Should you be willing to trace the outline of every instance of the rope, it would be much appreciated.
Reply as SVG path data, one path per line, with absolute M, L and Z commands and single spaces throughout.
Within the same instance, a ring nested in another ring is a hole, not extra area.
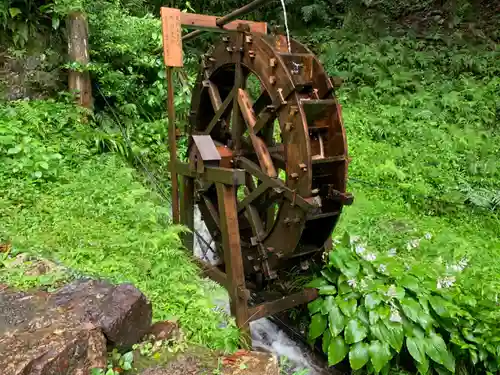
M 291 49 L 290 36 L 288 24 L 287 15 L 286 9 L 285 0 L 281 0 L 281 6 L 282 4 L 284 18 L 286 34 L 287 40 L 288 52 L 291 53 Z

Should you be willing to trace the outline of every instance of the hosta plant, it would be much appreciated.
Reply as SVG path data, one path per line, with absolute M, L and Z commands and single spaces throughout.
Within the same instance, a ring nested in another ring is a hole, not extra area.
M 422 264 L 409 264 L 398 257 L 395 248 L 383 253 L 368 250 L 366 246 L 346 234 L 342 240 L 337 242 L 334 250 L 327 254 L 321 274 L 306 286 L 319 289 L 319 297 L 308 305 L 311 318 L 308 335 L 312 343 L 319 339 L 331 367 L 346 359 L 353 370 L 363 369 L 369 373 L 379 373 L 388 374 L 393 360 L 404 350 L 410 355 L 418 372 L 422 374 L 435 373 L 443 374 L 455 373 L 457 367 L 473 367 L 482 369 L 479 373 L 492 373 L 498 369 L 497 355 L 500 351 L 499 340 L 490 337 L 497 331 L 494 322 L 478 321 L 473 310 L 458 302 L 453 288 L 457 276 L 467 265 L 465 258 L 454 265 L 441 268 Z M 421 240 L 431 239 L 428 233 L 424 238 L 410 241 L 408 247 L 416 247 Z

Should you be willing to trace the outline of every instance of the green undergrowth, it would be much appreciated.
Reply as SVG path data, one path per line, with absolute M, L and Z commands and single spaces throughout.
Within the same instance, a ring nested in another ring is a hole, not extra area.
M 107 278 L 115 282 L 131 282 L 147 295 L 153 304 L 154 318 L 159 320 L 170 319 L 177 320 L 193 342 L 224 350 L 236 349 L 239 337 L 232 321 L 224 328 L 227 318 L 215 310 L 211 298 L 218 289 L 203 282 L 198 276 L 197 270 L 184 251 L 179 238 L 180 228 L 169 223 L 169 206 L 141 183 L 142 177 L 118 154 L 99 154 L 98 150 L 87 136 L 90 128 L 74 115 L 77 111 L 72 105 L 47 101 L 15 102 L 0 108 L 0 181 L 0 242 L 10 241 L 17 252 L 33 253 L 61 262 L 64 266 L 90 276 Z M 23 286 L 18 278 L 16 283 Z
M 500 70 L 498 47 L 486 38 L 470 41 L 458 32 L 445 34 L 428 33 L 426 38 L 418 38 L 408 33 L 360 33 L 324 30 L 307 39 L 316 46 L 329 73 L 345 78 L 344 86 L 337 93 L 342 104 L 351 161 L 349 169 L 349 189 L 355 196 L 354 204 L 344 210 L 335 233 L 349 232 L 355 245 L 335 248 L 325 264 L 321 302 L 312 305 L 311 339 L 322 338 L 323 347 L 332 365 L 343 362 L 364 373 L 391 373 L 398 364 L 412 372 L 431 373 L 489 374 L 497 372 L 500 335 L 496 330 L 500 317 L 497 312 L 500 268 L 496 261 L 500 253 L 500 155 L 499 118 Z

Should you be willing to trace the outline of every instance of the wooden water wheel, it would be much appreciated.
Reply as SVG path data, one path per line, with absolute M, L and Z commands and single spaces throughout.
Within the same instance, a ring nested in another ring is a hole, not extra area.
M 199 207 L 202 217 L 213 238 L 221 261 L 215 266 L 200 262 L 208 275 L 225 286 L 229 291 L 233 311 L 239 326 L 245 326 L 251 320 L 310 301 L 317 295 L 311 290 L 249 308 L 249 289 L 258 293 L 295 267 L 308 268 L 308 262 L 323 251 L 339 218 L 343 205 L 352 203 L 352 196 L 346 192 L 348 158 L 345 132 L 339 104 L 335 95 L 335 81 L 328 77 L 318 59 L 308 48 L 294 40 L 255 31 L 260 25 L 244 21 L 234 21 L 215 48 L 202 57 L 200 71 L 192 96 L 189 133 L 188 163 L 175 162 L 175 170 L 182 175 L 181 222 L 193 229 L 193 213 L 195 205 Z M 207 23 L 206 15 L 196 20 L 187 17 L 183 24 Z M 192 249 L 193 237 L 186 235 L 186 246 Z
M 346 192 L 347 154 L 346 138 L 339 105 L 334 95 L 334 87 L 317 58 L 305 46 L 291 39 L 290 52 L 285 38 L 240 32 L 224 36 L 222 41 L 211 54 L 204 57 L 192 99 L 190 132 L 194 135 L 210 135 L 221 156 L 221 166 L 228 168 L 239 168 L 245 171 L 245 183 L 238 189 L 237 200 L 238 220 L 246 276 L 261 273 L 267 279 L 274 279 L 281 268 L 289 266 L 289 259 L 306 260 L 313 253 L 320 251 L 330 236 L 345 203 L 352 201 Z M 208 184 L 199 179 L 195 186 L 197 202 L 205 222 L 218 246 L 218 251 L 223 254 L 217 192 L 214 184 Z M 190 157 L 193 162 L 197 155 L 193 151 L 196 146 L 193 140 Z

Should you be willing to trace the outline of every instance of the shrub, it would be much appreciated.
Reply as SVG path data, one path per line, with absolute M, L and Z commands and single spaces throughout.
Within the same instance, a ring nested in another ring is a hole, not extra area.
M 370 373 L 389 373 L 391 361 L 404 351 L 410 355 L 416 368 L 422 375 L 435 371 L 440 374 L 453 373 L 458 367 L 473 368 L 479 373 L 493 374 L 499 367 L 500 333 L 497 319 L 487 314 L 478 314 L 485 307 L 480 305 L 474 296 L 466 295 L 455 286 L 456 280 L 467 265 L 467 259 L 462 259 L 454 264 L 413 262 L 407 257 L 398 257 L 396 248 L 385 252 L 378 252 L 369 248 L 359 240 L 346 234 L 342 240 L 337 242 L 334 250 L 327 255 L 321 275 L 310 282 L 307 286 L 318 288 L 320 297 L 308 305 L 311 321 L 308 335 L 312 342 L 321 338 L 323 351 L 328 355 L 329 365 L 334 365 L 348 358 L 351 368 L 357 370 L 364 368 Z M 418 247 L 421 242 L 430 241 L 430 233 L 407 243 L 409 249 Z

